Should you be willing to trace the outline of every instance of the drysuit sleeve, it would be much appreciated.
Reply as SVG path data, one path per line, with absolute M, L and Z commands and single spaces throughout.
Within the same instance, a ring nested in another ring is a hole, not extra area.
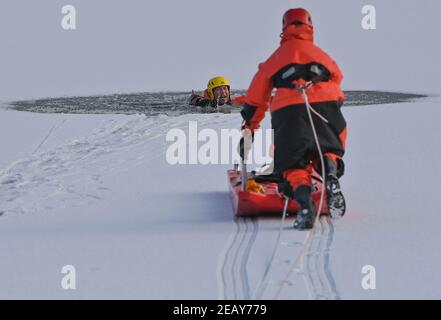
M 236 105 L 244 105 L 245 103 L 246 96 L 244 95 L 240 95 L 242 96 L 238 96 L 231 99 L 231 102 Z
M 245 122 L 245 126 L 252 131 L 259 128 L 261 122 L 265 115 L 265 113 L 268 109 L 272 91 L 273 87 L 271 79 L 265 71 L 265 65 L 260 63 L 258 72 L 254 76 L 249 88 L 245 99 L 245 103 L 242 109 L 241 114 Z
M 188 101 L 189 105 L 194 106 L 206 107 L 207 106 L 210 104 L 210 100 L 208 98 L 192 93 Z

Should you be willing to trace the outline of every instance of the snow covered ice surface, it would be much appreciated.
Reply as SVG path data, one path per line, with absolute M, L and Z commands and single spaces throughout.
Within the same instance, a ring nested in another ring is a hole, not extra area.
M 332 299 L 441 298 L 441 278 L 436 275 L 441 265 L 439 253 L 441 216 L 438 194 L 441 190 L 441 171 L 439 167 L 441 129 L 437 122 L 441 115 L 440 100 L 433 98 L 404 103 L 342 109 L 348 123 L 346 173 L 341 181 L 348 205 L 346 216 L 338 221 L 321 220 L 306 247 L 302 245 L 308 233 L 291 230 L 292 220 L 287 218 L 269 276 L 265 278 L 263 289 L 258 289 L 268 264 L 279 228 L 280 218 L 234 219 L 226 182 L 227 165 L 169 165 L 165 158 L 167 131 L 172 128 L 187 130 L 189 120 L 197 120 L 199 128 L 238 128 L 241 122 L 238 114 L 186 114 L 175 117 L 161 115 L 150 117 L 143 115 L 39 114 L 0 109 L 0 298 L 49 298 L 72 299 L 84 298 L 211 299 L 244 299 L 258 297 L 268 299 Z M 76 266 L 77 290 L 63 290 L 61 268 L 66 265 Z M 361 284 L 365 264 L 376 268 L 376 290 L 364 290 Z M 262 126 L 269 127 L 269 116 Z M 302 249 L 301 262 L 296 263 Z

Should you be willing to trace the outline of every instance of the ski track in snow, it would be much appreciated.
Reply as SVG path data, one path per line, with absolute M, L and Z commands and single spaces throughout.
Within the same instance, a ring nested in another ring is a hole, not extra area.
M 274 272 L 270 271 L 269 279 L 265 278 L 264 282 L 271 285 L 263 285 L 257 296 L 259 300 L 270 287 L 276 291 L 272 299 L 279 299 L 286 286 L 296 290 L 294 275 L 300 276 L 305 286 L 309 299 L 339 300 L 340 296 L 330 266 L 330 255 L 335 232 L 332 219 L 327 216 L 321 216 L 312 230 L 308 232 L 300 249 L 295 252 L 294 259 L 284 256 L 278 258 L 282 261 L 292 261 L 282 278 L 275 277 Z M 257 237 L 259 220 L 255 218 L 239 218 L 234 219 L 235 230 L 220 257 L 218 272 L 219 292 L 220 299 L 251 299 L 252 297 L 247 269 L 247 265 L 251 251 Z M 291 232 L 290 229 L 283 232 Z
M 327 223 L 325 223 L 325 227 L 328 228 L 328 233 L 326 237 L 324 237 L 326 241 L 323 252 L 323 269 L 325 278 L 327 281 L 329 297 L 332 299 L 339 300 L 341 299 L 337 287 L 335 280 L 333 276 L 332 271 L 330 264 L 330 257 L 331 249 L 334 237 L 335 231 L 334 225 L 331 218 L 329 216 L 323 217 Z
M 76 207 L 83 206 L 102 199 L 105 192 L 109 190 L 102 181 L 105 177 L 129 170 L 158 158 L 164 156 L 167 145 L 150 143 L 154 139 L 165 139 L 165 134 L 169 128 L 178 128 L 187 129 L 190 118 L 185 116 L 174 118 L 163 116 L 149 117 L 139 114 L 128 116 L 120 120 L 111 119 L 106 121 L 88 136 L 75 139 L 66 144 L 40 151 L 42 146 L 54 132 L 57 126 L 52 127 L 37 147 L 28 157 L 16 161 L 0 171 L 0 211 L 3 215 L 33 213 L 57 208 Z M 217 117 L 202 116 L 197 118 L 206 125 L 222 124 L 231 118 L 221 116 Z
M 340 296 L 334 279 L 330 265 L 330 254 L 335 232 L 333 221 L 329 216 L 325 215 L 320 217 L 319 221 L 317 222 L 312 230 L 308 231 L 303 244 L 289 268 L 282 280 L 273 282 L 277 283 L 274 299 L 278 299 L 287 285 L 295 290 L 293 275 L 294 271 L 300 275 L 303 281 L 308 294 L 308 299 L 339 300 Z
M 231 299 L 251 299 L 251 293 L 249 279 L 247 269 L 247 265 L 252 248 L 258 233 L 258 220 L 254 218 L 244 218 L 238 217 L 234 219 L 235 231 L 233 235 L 231 235 L 230 240 L 220 258 L 219 265 L 219 273 L 218 277 L 220 292 L 220 299 L 224 300 Z

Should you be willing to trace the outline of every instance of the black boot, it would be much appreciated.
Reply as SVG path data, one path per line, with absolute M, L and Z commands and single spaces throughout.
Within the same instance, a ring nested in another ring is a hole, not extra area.
M 294 223 L 294 228 L 298 230 L 302 230 L 309 229 L 313 228 L 316 216 L 316 212 L 314 203 L 312 202 L 311 193 L 311 187 L 306 185 L 301 185 L 295 190 L 294 195 L 294 199 L 297 201 L 301 208 L 297 215 L 296 219 Z
M 325 182 L 327 197 L 327 202 L 329 213 L 332 218 L 338 218 L 342 217 L 345 213 L 346 209 L 345 199 L 341 190 L 339 181 L 337 177 L 337 166 L 335 162 L 331 159 L 327 157 L 324 157 L 325 167 L 326 173 Z

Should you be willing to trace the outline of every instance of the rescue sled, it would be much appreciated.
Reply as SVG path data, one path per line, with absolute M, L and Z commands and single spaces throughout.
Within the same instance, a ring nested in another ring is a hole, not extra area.
M 281 216 L 284 208 L 285 200 L 284 196 L 279 191 L 278 185 L 281 181 L 278 177 L 272 176 L 256 175 L 250 172 L 244 173 L 236 168 L 227 171 L 229 187 L 229 191 L 235 215 L 240 217 L 266 215 L 277 215 Z M 313 174 L 313 189 L 312 198 L 317 208 L 320 200 L 322 187 L 322 183 L 319 175 Z M 287 212 L 293 214 L 299 211 L 300 207 L 296 201 L 289 199 Z M 326 214 L 328 210 L 326 204 L 326 193 L 325 195 L 321 214 Z M 241 181 L 247 181 L 244 183 Z

